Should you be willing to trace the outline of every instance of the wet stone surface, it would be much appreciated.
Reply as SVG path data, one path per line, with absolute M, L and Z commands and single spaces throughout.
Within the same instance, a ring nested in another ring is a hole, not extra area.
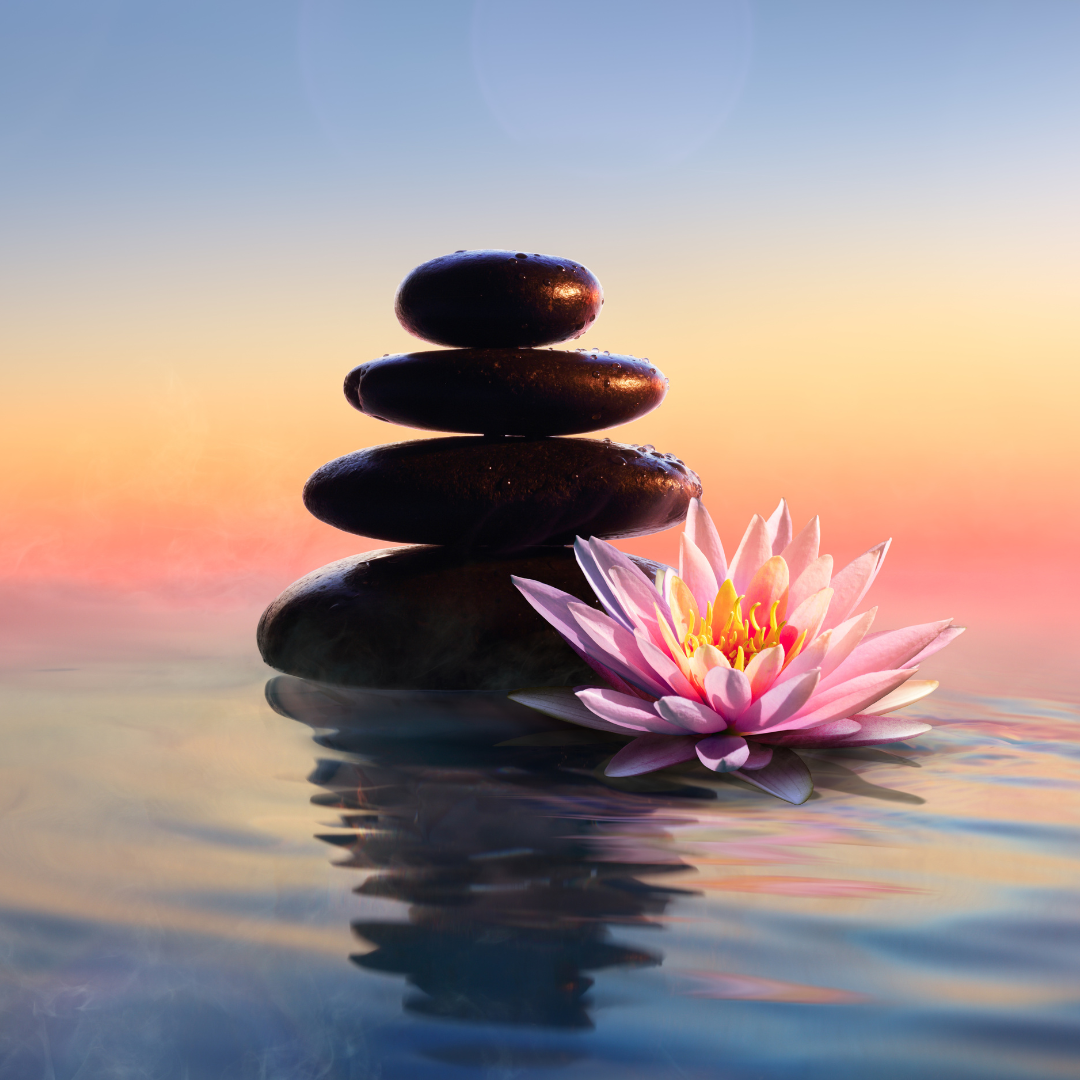
M 649 534 L 683 521 L 691 498 L 702 494 L 699 478 L 678 460 L 655 450 L 606 441 L 564 438 L 539 439 L 458 437 L 388 444 L 360 450 L 327 463 L 310 477 L 304 489 L 304 505 L 319 519 L 342 530 L 384 540 L 510 551 L 540 544 L 567 544 L 576 536 L 612 538 Z
M 345 395 L 354 407 L 379 419 L 416 428 L 495 435 L 565 435 L 597 430 L 631 421 L 659 406 L 667 391 L 667 378 L 646 360 L 608 353 L 529 349 L 461 349 L 397 354 L 357 366 L 345 379 Z
M 327 683 L 395 689 L 496 691 L 528 686 L 576 684 L 595 681 L 597 676 L 529 605 L 511 582 L 511 574 L 539 580 L 598 605 L 569 548 L 557 547 L 526 551 L 511 556 L 472 558 L 456 555 L 443 547 L 372 550 L 320 568 L 291 585 L 265 611 L 258 628 L 258 646 L 265 662 L 288 674 Z M 634 560 L 652 577 L 659 565 L 640 558 Z
M 411 333 L 429 342 L 456 347 L 533 347 L 551 344 L 581 335 L 593 324 L 604 301 L 599 281 L 588 269 L 568 259 L 532 253 L 484 249 L 457 252 L 434 259 L 411 270 L 399 288 L 394 306 L 400 323 Z

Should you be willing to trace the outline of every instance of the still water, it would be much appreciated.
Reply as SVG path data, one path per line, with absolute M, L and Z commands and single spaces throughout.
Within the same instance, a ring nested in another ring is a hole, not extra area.
M 361 695 L 278 676 L 250 660 L 200 659 L 16 671 L 5 675 L 5 745 L 0 792 L 0 1076 L 5 1080 L 277 1080 L 452 1077 L 1069 1078 L 1080 1072 L 1080 716 L 1073 706 L 1041 700 L 937 694 L 912 712 L 936 724 L 933 734 L 887 749 L 807 753 L 818 788 L 811 802 L 795 808 L 694 765 L 617 783 L 599 775 L 611 743 L 487 698 Z

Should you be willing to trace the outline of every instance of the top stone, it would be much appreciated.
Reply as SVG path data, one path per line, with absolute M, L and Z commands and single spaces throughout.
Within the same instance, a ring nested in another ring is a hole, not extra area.
M 604 301 L 600 283 L 587 268 L 565 258 L 520 252 L 487 249 L 455 252 L 432 260 L 413 269 L 400 285 L 394 305 L 398 319 L 409 332 L 432 343 L 461 348 L 476 347 L 512 348 L 544 346 L 580 336 L 592 325 Z

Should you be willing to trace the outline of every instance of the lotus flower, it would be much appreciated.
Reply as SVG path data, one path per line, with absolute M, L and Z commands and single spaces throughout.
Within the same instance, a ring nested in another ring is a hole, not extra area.
M 607 776 L 631 776 L 696 758 L 715 772 L 730 772 L 786 800 L 800 803 L 813 791 L 809 771 L 792 749 L 864 746 L 904 740 L 929 730 L 928 724 L 883 716 L 930 694 L 938 683 L 912 680 L 921 661 L 940 650 L 963 631 L 948 619 L 885 632 L 870 632 L 877 608 L 854 614 L 881 567 L 890 542 L 875 545 L 834 575 L 832 556 L 819 554 L 820 524 L 816 516 L 795 536 L 784 499 L 769 519 L 754 515 L 730 563 L 703 503 L 692 500 L 681 542 L 678 574 L 664 567 L 652 582 L 629 557 L 600 539 L 575 540 L 576 559 L 604 609 L 604 613 L 557 589 L 530 579 L 512 579 L 525 598 L 605 681 L 606 686 L 520 690 L 510 696 L 548 714 L 586 727 L 637 736 L 606 765 Z

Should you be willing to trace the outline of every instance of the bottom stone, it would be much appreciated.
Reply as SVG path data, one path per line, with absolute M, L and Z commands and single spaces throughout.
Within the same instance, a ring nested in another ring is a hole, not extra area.
M 507 691 L 525 686 L 571 685 L 596 680 L 596 675 L 530 606 L 510 581 L 513 575 L 539 580 L 599 606 L 568 547 L 534 548 L 502 556 L 468 557 L 441 547 L 386 548 L 364 553 L 322 567 L 289 586 L 264 612 L 258 628 L 258 646 L 265 662 L 289 674 L 326 683 L 394 689 Z M 660 564 L 634 556 L 634 560 L 651 578 Z

